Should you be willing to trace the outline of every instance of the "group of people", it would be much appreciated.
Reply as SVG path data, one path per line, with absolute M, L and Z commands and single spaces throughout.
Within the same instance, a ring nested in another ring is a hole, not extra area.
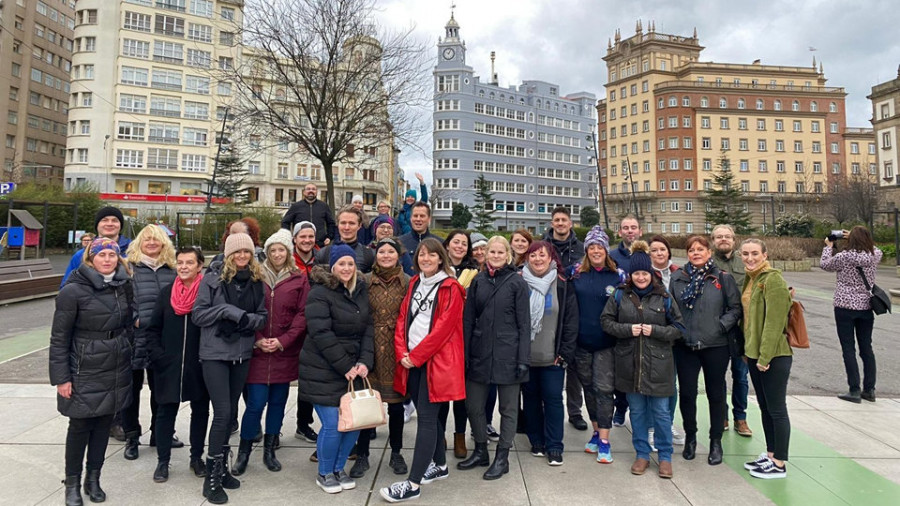
M 369 222 L 370 239 L 360 234 L 369 219 L 358 205 L 338 209 L 332 237 L 311 219 L 292 218 L 260 245 L 259 226 L 249 217 L 228 225 L 220 253 L 205 267 L 205 254 L 198 247 L 175 248 L 160 226 L 148 225 L 130 242 L 118 234 L 124 221 L 117 208 L 102 208 L 96 218 L 98 236 L 77 253 L 56 303 L 50 346 L 50 380 L 57 387 L 59 411 L 70 419 L 66 445 L 66 504 L 82 504 L 81 479 L 87 449 L 84 491 L 94 503 L 105 499 L 99 480 L 110 428 L 118 413 L 126 438 L 125 459 L 138 459 L 140 394 L 146 374 L 151 392 L 151 446 L 157 446 L 156 482 L 168 481 L 172 447 L 182 444 L 173 433 L 179 404 L 190 401 L 190 470 L 203 480 L 202 495 L 213 504 L 224 504 L 249 465 L 254 443 L 262 442 L 264 467 L 277 473 L 282 467 L 276 456 L 291 382 L 298 381 L 297 436 L 316 442 L 317 485 L 328 494 L 353 489 L 369 468 L 369 444 L 375 430 L 338 431 L 340 397 L 360 378 L 368 379 L 387 405 L 391 471 L 407 477 L 379 491 L 388 503 L 418 498 L 422 485 L 448 477 L 446 429 L 451 408 L 454 414 L 453 453 L 462 472 L 484 466 L 483 479 L 494 480 L 509 472 L 509 453 L 517 430 L 527 434 L 532 454 L 553 466 L 563 465 L 564 390 L 570 425 L 586 431 L 581 402 L 585 403 L 593 431 L 584 449 L 604 465 L 614 462 L 608 434 L 630 414 L 635 459 L 630 472 L 644 475 L 656 450 L 661 478 L 671 478 L 674 445 L 681 444 L 686 461 L 696 458 L 698 378 L 702 370 L 709 407 L 709 465 L 723 462 L 722 434 L 728 427 L 725 375 L 730 363 L 733 379 L 733 426 L 742 435 L 752 435 L 746 420 L 747 370 L 759 403 L 767 450 L 745 466 L 752 476 L 765 479 L 786 477 L 790 431 L 785 395 L 793 354 L 784 334 L 792 295 L 781 273 L 769 266 L 765 242 L 749 238 L 736 248 L 733 228 L 716 226 L 711 237 L 691 236 L 686 243 L 687 266 L 674 266 L 667 238 L 657 235 L 644 243 L 638 219 L 626 215 L 619 227 L 620 244 L 614 248 L 599 225 L 578 241 L 567 208 L 553 209 L 551 229 L 539 240 L 523 228 L 507 238 L 455 230 L 442 240 L 429 232 L 430 207 L 408 197 L 409 232 L 397 236 L 397 220 L 381 213 Z M 874 358 L 871 354 L 871 322 L 857 297 L 840 306 L 834 300 L 852 400 L 874 400 Z M 880 255 L 865 227 L 850 231 L 846 252 L 824 251 L 822 266 L 845 274 L 866 250 L 874 259 Z M 402 457 L 405 406 L 416 407 L 417 428 L 411 464 Z M 853 352 L 854 328 L 863 354 L 865 377 L 861 390 Z M 230 436 L 240 426 L 240 439 L 233 469 L 229 470 Z M 308 218 L 324 219 L 313 200 L 307 199 Z M 680 407 L 684 435 L 674 426 L 675 407 Z M 466 445 L 467 422 L 476 444 L 470 453 Z M 322 423 L 318 434 L 311 429 L 313 411 Z M 235 423 L 242 394 L 246 406 L 239 424 Z M 491 421 L 497 403 L 500 419 L 498 432 Z M 874 263 L 863 270 L 874 284 Z M 489 440 L 498 441 L 493 457 L 487 452 Z M 357 457 L 349 472 L 345 470 L 352 453 Z

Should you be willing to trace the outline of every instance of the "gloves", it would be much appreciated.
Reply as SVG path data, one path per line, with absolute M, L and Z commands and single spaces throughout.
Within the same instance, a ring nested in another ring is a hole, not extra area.
M 247 314 L 248 313 L 244 313 L 238 323 L 238 327 L 242 330 L 248 329 L 247 328 L 249 324 L 249 318 Z
M 529 366 L 525 364 L 518 364 L 516 368 L 516 378 L 519 379 L 523 379 L 527 377 L 529 372 Z
M 228 319 L 224 319 L 219 321 L 217 329 L 217 333 L 219 336 L 227 341 L 233 341 L 235 338 L 234 334 L 238 331 L 238 324 Z

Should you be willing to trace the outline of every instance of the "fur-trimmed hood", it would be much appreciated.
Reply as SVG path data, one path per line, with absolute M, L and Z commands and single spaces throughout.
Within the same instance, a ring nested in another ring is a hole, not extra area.
M 317 263 L 310 271 L 309 278 L 311 283 L 321 285 L 332 290 L 337 290 L 341 285 L 340 280 L 323 265 Z M 357 270 L 356 290 L 358 290 L 360 285 L 366 283 L 366 277 L 361 271 Z

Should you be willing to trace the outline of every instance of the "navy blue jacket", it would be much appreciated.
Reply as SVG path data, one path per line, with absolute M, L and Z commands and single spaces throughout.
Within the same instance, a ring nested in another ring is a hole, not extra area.
M 609 252 L 610 256 L 616 263 L 617 267 L 627 273 L 630 269 L 631 253 L 630 249 L 626 247 L 624 241 L 619 243 L 617 247 Z
M 625 282 L 626 275 L 622 270 L 612 271 L 607 268 L 599 271 L 595 269 L 582 273 L 577 271 L 579 264 L 572 282 L 574 286 L 579 309 L 579 329 L 577 341 L 577 346 L 587 351 L 592 352 L 616 346 L 616 337 L 605 334 L 602 328 L 600 317 L 608 299 L 614 291 L 616 287 Z

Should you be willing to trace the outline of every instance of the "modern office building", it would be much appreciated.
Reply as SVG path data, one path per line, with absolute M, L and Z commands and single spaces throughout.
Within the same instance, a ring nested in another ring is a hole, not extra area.
M 771 226 L 771 214 L 811 212 L 820 217 L 828 213 L 820 196 L 846 177 L 851 167 L 869 171 L 869 136 L 862 129 L 846 129 L 844 88 L 827 86 L 823 66 L 813 58 L 811 66 L 764 65 L 758 60 L 748 64 L 699 61 L 702 49 L 695 29 L 692 37 L 658 33 L 653 22 L 645 32 L 639 20 L 633 36 L 625 38 L 617 31 L 604 56 L 608 70 L 607 99 L 599 101 L 600 160 L 610 213 L 617 215 L 636 211 L 643 220 L 645 232 L 690 233 L 706 230 L 704 195 L 725 156 L 735 179 L 747 196 L 740 204 L 751 213 L 757 227 Z M 855 146 L 859 153 L 847 153 Z
M 433 156 L 434 161 L 433 214 L 439 226 L 449 226 L 453 205 L 459 202 L 471 208 L 474 204 L 474 181 L 483 175 L 493 193 L 494 229 L 510 230 L 523 227 L 542 234 L 548 226 L 554 206 L 564 206 L 571 210 L 573 221 L 579 222 L 582 207 L 596 205 L 596 170 L 591 135 L 596 124 L 595 95 L 584 91 L 564 95 L 557 84 L 539 80 L 527 80 L 518 85 L 501 87 L 492 65 L 490 77 L 484 83 L 467 63 L 465 42 L 460 37 L 460 27 L 452 15 L 445 27 L 445 35 L 437 44 L 437 63 L 434 69 Z
M 75 2 L 71 0 L 10 0 L 0 2 L 0 70 L 0 88 L 5 90 L 0 96 L 0 109 L 6 118 L 0 119 L 0 138 L 4 139 L 3 154 L 3 171 L 0 182 L 23 182 L 62 183 L 66 149 L 67 115 L 69 100 L 69 73 L 72 68 L 73 30 L 77 24 L 87 24 L 93 22 L 89 16 L 76 19 Z
M 898 77 L 889 81 L 875 85 L 868 97 L 872 105 L 872 117 L 871 122 L 873 127 L 876 147 L 878 182 L 878 189 L 884 197 L 883 203 L 889 210 L 900 206 L 900 177 L 897 173 L 900 161 L 898 154 L 898 142 L 900 142 L 900 68 L 898 68 Z

